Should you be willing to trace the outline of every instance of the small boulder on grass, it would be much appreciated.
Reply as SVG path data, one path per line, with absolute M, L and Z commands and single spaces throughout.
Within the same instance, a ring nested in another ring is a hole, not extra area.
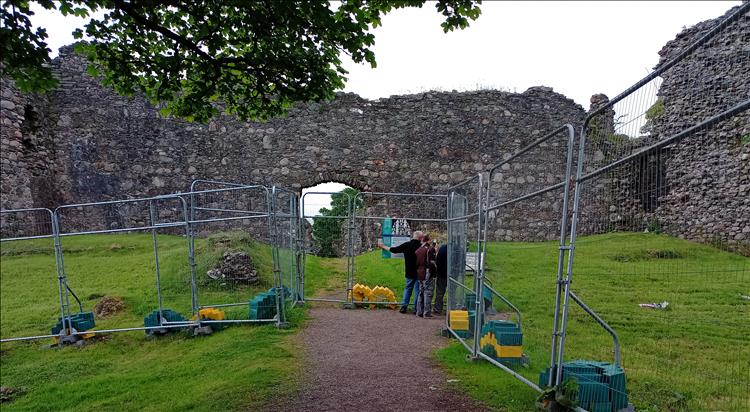
M 125 307 L 124 301 L 121 298 L 112 296 L 104 296 L 94 307 L 93 311 L 96 317 L 102 318 L 107 317 L 122 311 Z
M 0 386 L 0 403 L 10 402 L 11 401 L 18 396 L 20 396 L 23 392 L 22 390 L 5 386 Z

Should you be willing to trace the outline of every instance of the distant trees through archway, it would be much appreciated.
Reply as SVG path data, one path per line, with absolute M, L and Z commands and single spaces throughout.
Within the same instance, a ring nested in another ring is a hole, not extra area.
M 305 216 L 312 226 L 312 252 L 317 255 L 325 257 L 334 257 L 343 255 L 346 249 L 343 243 L 346 218 L 349 214 L 350 207 L 357 204 L 356 197 L 359 191 L 342 183 L 336 182 L 325 182 L 306 188 L 302 190 L 304 212 Z

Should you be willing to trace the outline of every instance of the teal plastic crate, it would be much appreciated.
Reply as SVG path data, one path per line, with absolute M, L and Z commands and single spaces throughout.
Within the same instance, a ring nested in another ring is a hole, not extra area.
M 577 373 L 571 372 L 565 369 L 563 371 L 563 379 L 569 379 L 567 378 L 576 379 L 580 383 L 586 383 L 590 382 L 601 383 L 605 383 L 605 379 L 602 375 L 595 373 Z
M 578 380 L 578 395 L 579 405 L 588 410 L 593 403 L 608 402 L 609 400 L 609 387 L 603 383 Z
M 457 335 L 462 338 L 465 339 L 473 337 L 470 331 L 460 330 L 453 330 L 456 334 Z
M 590 411 L 615 412 L 628 407 L 628 399 L 625 374 L 621 367 L 606 362 L 579 360 L 563 363 L 563 379 L 574 379 L 578 382 L 579 388 L 578 398 L 580 407 Z M 540 373 L 539 378 L 540 387 L 547 387 L 551 370 L 548 368 Z
M 614 365 L 612 365 L 604 370 L 603 375 L 611 390 L 611 401 L 615 410 L 619 410 L 628 407 L 628 398 L 626 388 L 626 381 L 624 371 L 620 368 Z
M 179 313 L 170 309 L 165 309 L 161 311 L 161 313 L 165 321 L 170 322 L 179 322 L 188 320 Z M 144 318 L 144 327 L 161 327 L 160 314 L 158 310 L 152 312 Z
M 249 319 L 259 320 L 268 319 L 272 319 L 276 314 L 276 297 L 275 290 L 271 289 L 270 291 L 258 294 L 249 301 Z
M 612 410 L 612 403 L 608 402 L 597 402 L 592 404 L 588 410 L 590 412 L 611 412 Z
M 471 310 L 475 309 L 476 304 L 475 299 L 476 294 L 472 293 L 466 293 L 464 300 L 464 305 L 467 310 Z M 492 307 L 493 301 L 493 297 L 492 293 L 489 289 L 485 288 L 483 290 L 484 304 L 486 309 Z
M 502 331 L 507 332 L 521 332 L 521 331 L 517 324 L 511 321 L 503 320 L 492 320 L 483 325 L 483 332 L 493 331 L 493 333 L 498 333 Z
M 486 335 L 488 332 L 492 332 L 495 336 L 499 344 L 505 346 L 522 346 L 523 342 L 523 335 L 518 325 L 513 322 L 504 320 L 490 320 L 482 327 L 482 336 Z
M 68 325 L 68 319 L 66 316 L 66 325 L 72 326 L 76 331 L 81 332 L 89 330 L 95 328 L 95 323 L 94 314 L 91 312 L 80 312 L 70 316 L 69 319 L 70 323 Z M 62 331 L 63 327 L 63 318 L 59 317 L 57 322 L 55 326 L 51 329 L 51 333 L 57 335 Z
M 549 387 L 548 382 L 549 384 L 550 368 L 545 368 L 540 374 L 538 383 L 540 388 L 545 388 Z

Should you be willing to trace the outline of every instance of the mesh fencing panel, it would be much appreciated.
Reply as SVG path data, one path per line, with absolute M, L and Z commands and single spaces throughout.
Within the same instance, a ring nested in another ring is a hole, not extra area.
M 750 132 L 750 56 L 740 50 L 749 40 L 748 3 L 738 13 L 716 24 L 701 24 L 668 45 L 655 72 L 613 100 L 600 102 L 586 123 L 583 161 L 578 181 L 580 189 L 573 285 L 577 296 L 595 308 L 616 328 L 622 342 L 622 362 L 627 371 L 630 400 L 639 408 L 698 410 L 747 410 L 750 406 L 750 340 L 741 330 L 750 329 L 750 307 L 742 302 L 750 279 L 750 241 L 749 162 L 750 145 L 742 141 Z M 590 334 L 592 319 L 576 305 L 571 308 L 566 354 L 571 358 L 611 358 L 611 339 L 605 332 Z M 596 247 L 606 242 L 611 249 Z
M 58 276 L 57 255 L 55 250 L 53 234 L 53 213 L 48 209 L 25 209 L 21 210 L 0 210 L 0 338 L 7 339 L 46 335 L 50 334 L 50 329 L 62 312 Z M 31 281 L 35 287 L 29 288 L 29 276 L 35 276 Z
M 66 317 L 82 312 L 94 312 L 97 330 L 142 327 L 145 319 L 152 311 L 174 310 L 187 318 L 192 314 L 192 279 L 187 255 L 188 245 L 186 237 L 187 203 L 183 198 L 174 196 L 60 206 L 55 211 L 59 225 L 61 261 L 64 265 Z M 121 305 L 129 310 L 123 311 Z
M 276 289 L 278 277 L 278 266 L 277 251 L 275 247 L 276 234 L 271 190 L 263 186 L 252 185 L 248 186 L 219 182 L 201 183 L 201 186 L 213 187 L 184 194 L 190 201 L 191 227 L 195 268 L 197 307 L 203 309 L 218 309 L 224 314 L 206 316 L 206 324 L 215 325 L 229 321 L 271 321 L 277 318 L 279 310 Z
M 573 175 L 574 128 L 570 125 L 565 125 L 540 138 L 528 141 L 520 150 L 504 156 L 505 160 L 489 170 L 487 183 L 484 236 L 493 241 L 486 243 L 483 269 L 486 286 L 482 292 L 483 310 L 480 351 L 499 363 L 512 368 L 527 363 L 531 366 L 523 371 L 523 375 L 535 383 L 540 372 L 549 366 L 551 353 L 557 342 L 556 337 L 550 343 L 550 332 L 554 333 L 559 324 L 558 312 L 561 299 L 560 285 L 566 258 L 567 226 L 571 213 L 569 183 Z M 526 322 L 521 323 L 521 312 Z
M 481 324 L 481 307 L 477 317 L 476 293 L 478 277 L 480 273 L 480 254 L 482 250 L 482 242 L 480 242 L 482 192 L 483 186 L 482 175 L 478 175 L 449 189 L 448 194 L 447 216 L 448 232 L 448 271 L 446 327 L 473 354 L 475 349 L 475 335 Z

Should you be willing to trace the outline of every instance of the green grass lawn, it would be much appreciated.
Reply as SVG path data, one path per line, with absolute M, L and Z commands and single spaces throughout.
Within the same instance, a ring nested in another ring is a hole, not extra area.
M 184 333 L 151 339 L 142 332 L 115 333 L 82 348 L 46 349 L 47 341 L 4 343 L 0 355 L 0 384 L 22 391 L 12 403 L 3 403 L 2 410 L 96 410 L 107 409 L 130 410 L 199 410 L 254 409 L 268 401 L 272 396 L 281 396 L 293 389 L 300 362 L 297 345 L 292 335 L 305 316 L 300 309 L 288 311 L 292 329 L 280 330 L 273 325 L 231 327 L 210 336 L 193 338 Z M 157 307 L 152 243 L 149 235 L 130 234 L 126 235 L 99 235 L 63 238 L 69 283 L 83 301 L 84 310 L 90 310 L 103 295 L 122 297 L 127 309 L 117 315 L 97 320 L 97 329 L 140 326 L 144 316 Z M 48 240 L 2 243 L 2 263 L 0 275 L 0 314 L 2 318 L 2 337 L 48 333 L 59 313 L 53 256 Z M 272 264 L 270 248 L 237 234 L 226 234 L 196 242 L 200 302 L 213 304 L 246 301 L 256 293 L 272 286 Z M 159 251 L 164 306 L 190 315 L 190 290 L 185 238 L 176 236 L 159 236 Z M 213 285 L 204 273 L 223 253 L 225 245 L 249 251 L 262 279 L 260 286 Z M 247 317 L 247 306 L 227 310 L 230 317 Z
M 663 235 L 617 233 L 580 238 L 576 255 L 573 289 L 620 333 L 631 401 L 641 410 L 747 410 L 750 402 L 750 344 L 746 330 L 750 330 L 750 303 L 739 296 L 750 294 L 750 259 Z M 234 326 L 211 336 L 194 338 L 182 334 L 150 339 L 141 332 L 115 334 L 82 348 L 45 349 L 47 342 L 3 343 L 0 355 L 0 384 L 23 391 L 13 402 L 3 404 L 3 410 L 69 409 L 100 410 L 254 409 L 294 389 L 301 361 L 294 333 L 305 317 L 303 309 L 290 310 L 291 329 L 281 331 L 272 326 Z M 97 320 L 97 329 L 139 325 L 156 304 L 153 252 L 149 235 L 97 235 L 62 239 L 70 283 L 90 311 L 103 294 L 123 298 L 127 310 L 112 317 Z M 486 272 L 493 285 L 520 308 L 524 317 L 524 349 L 530 358 L 530 366 L 518 370 L 534 382 L 548 364 L 557 251 L 556 243 L 489 243 Z M 0 274 L 0 310 L 3 337 L 34 333 L 47 334 L 59 312 L 53 260 L 49 240 L 2 243 Z M 271 249 L 238 234 L 225 234 L 196 243 L 201 304 L 241 301 L 271 286 Z M 458 379 L 456 386 L 499 410 L 524 411 L 532 410 L 535 392 L 487 362 L 466 362 L 466 350 L 455 342 L 434 354 L 449 374 Z M 175 236 L 159 236 L 164 306 L 189 314 L 190 301 L 185 238 Z M 571 307 L 566 359 L 612 360 L 611 338 L 578 308 Z M 264 280 L 260 286 L 217 286 L 205 277 L 206 270 L 218 259 L 227 244 L 249 251 Z M 307 256 L 305 294 L 345 297 L 347 260 Z M 356 257 L 356 282 L 391 287 L 400 300 L 404 284 L 402 260 L 382 259 L 378 250 Z M 658 311 L 637 307 L 637 303 L 670 301 L 670 310 Z M 244 307 L 229 312 L 234 317 L 246 316 Z
M 615 233 L 581 238 L 577 244 L 572 289 L 619 332 L 631 400 L 639 410 L 707 410 L 740 411 L 750 409 L 750 337 L 750 303 L 739 296 L 750 294 L 750 259 L 702 245 L 662 235 Z M 548 367 L 557 252 L 557 242 L 531 243 L 489 243 L 486 261 L 488 277 L 496 288 L 517 305 L 524 315 L 524 351 L 530 356 L 530 367 L 519 369 L 520 373 L 536 383 L 540 369 Z M 463 347 L 452 345 L 436 354 L 449 373 L 460 379 L 459 385 L 480 399 L 508 411 L 527 411 L 535 396 L 533 391 L 503 372 L 487 364 L 466 363 Z M 565 359 L 588 359 L 608 361 L 613 360 L 612 339 L 577 306 L 571 306 Z M 640 308 L 637 303 L 669 301 L 669 310 L 662 311 Z

